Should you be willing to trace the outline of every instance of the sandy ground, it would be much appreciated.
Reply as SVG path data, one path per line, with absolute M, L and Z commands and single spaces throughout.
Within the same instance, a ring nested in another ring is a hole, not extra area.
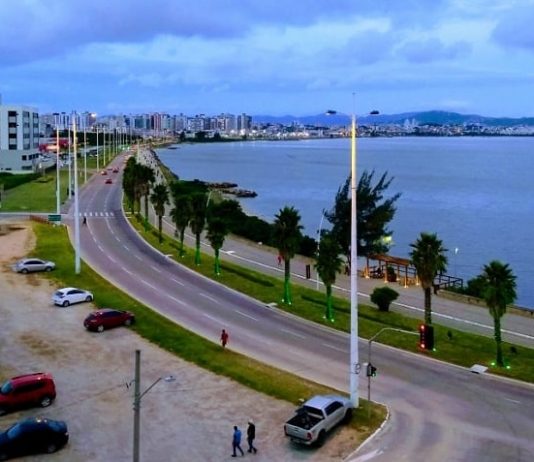
M 23 224 L 0 238 L 0 381 L 15 375 L 39 371 L 50 371 L 56 380 L 57 400 L 48 408 L 30 409 L 0 417 L 0 428 L 4 429 L 24 417 L 38 415 L 67 421 L 71 439 L 66 448 L 53 455 L 30 457 L 25 460 L 78 461 L 128 461 L 132 459 L 133 416 L 131 383 L 134 375 L 134 350 L 141 349 L 141 391 L 145 390 L 159 377 L 175 377 L 172 381 L 162 380 L 142 398 L 141 425 L 141 460 L 154 462 L 181 461 L 230 461 L 233 425 L 238 425 L 245 435 L 248 418 L 254 419 L 257 431 L 256 446 L 259 450 L 256 455 L 245 453 L 245 458 L 260 461 L 338 461 L 355 449 L 351 430 L 340 427 L 320 450 L 293 446 L 284 436 L 282 424 L 293 412 L 295 406 L 252 391 L 230 380 L 213 374 L 181 360 L 151 344 L 126 328 L 119 328 L 99 334 L 86 332 L 82 321 L 93 307 L 85 304 L 62 308 L 54 307 L 49 299 L 57 287 L 39 274 L 24 275 L 13 273 L 9 266 L 17 259 L 30 254 L 35 241 L 29 227 Z M 246 440 L 242 445 L 246 452 Z

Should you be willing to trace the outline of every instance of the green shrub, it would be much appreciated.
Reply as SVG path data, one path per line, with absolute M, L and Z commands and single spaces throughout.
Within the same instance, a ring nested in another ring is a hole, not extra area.
M 399 294 L 394 290 L 388 287 L 378 287 L 371 293 L 370 298 L 371 302 L 377 305 L 380 311 L 389 311 L 389 307 L 392 302 L 398 298 Z

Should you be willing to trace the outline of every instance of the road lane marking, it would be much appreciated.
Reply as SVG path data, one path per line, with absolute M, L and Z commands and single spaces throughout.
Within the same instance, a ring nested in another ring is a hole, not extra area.
M 201 296 L 202 296 L 215 303 L 219 303 L 217 302 L 219 301 L 210 296 L 206 294 L 201 292 L 201 293 L 198 294 Z
M 290 330 L 284 329 L 282 329 L 280 330 L 289 334 L 299 338 L 303 339 L 307 338 L 305 336 Z
M 133 276 L 135 274 L 129 270 L 123 266 L 124 267 L 121 267 L 122 270 L 127 273 Z
M 102 246 L 99 244 L 97 244 L 97 246 L 102 253 L 106 253 Z
M 183 306 L 187 306 L 187 304 L 183 301 L 169 294 L 166 294 L 167 296 L 168 297 L 177 303 Z
M 258 321 L 258 318 L 252 316 L 248 314 L 238 310 L 233 310 L 242 316 L 253 320 L 256 321 Z
M 117 263 L 117 260 L 116 260 L 112 257 L 108 255 L 107 254 L 107 258 L 111 260 L 113 263 Z
M 148 286 L 157 291 L 158 289 L 156 287 L 149 283 L 144 280 L 141 280 L 142 283 Z
M 326 343 L 322 343 L 322 345 L 328 348 L 332 349 L 336 351 L 343 352 L 343 353 L 347 352 L 347 349 L 340 348 L 336 346 Z
M 215 322 L 219 323 L 220 321 L 217 319 L 205 313 L 203 313 L 203 317 L 204 316 Z
M 516 404 L 520 404 L 521 402 L 517 400 L 515 400 L 508 398 L 503 398 L 508 401 Z
M 162 271 L 158 268 L 154 266 L 151 266 L 151 268 L 155 271 L 159 273 L 162 273 Z
M 128 246 L 124 245 L 123 244 L 123 248 L 127 250 L 125 251 L 128 251 L 129 253 L 130 250 Z
M 141 261 L 143 261 L 142 258 L 143 257 L 138 256 L 140 255 L 134 254 L 135 258 L 136 258 Z
M 171 278 L 171 280 L 181 286 L 182 286 L 186 285 L 181 281 L 180 281 L 175 278 Z

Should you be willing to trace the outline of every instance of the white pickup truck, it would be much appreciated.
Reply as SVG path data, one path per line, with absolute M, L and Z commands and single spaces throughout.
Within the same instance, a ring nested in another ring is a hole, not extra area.
M 351 418 L 353 406 L 351 401 L 347 398 L 334 395 L 318 395 L 305 402 L 302 406 L 298 408 L 294 416 L 284 424 L 284 429 L 285 435 L 291 439 L 291 441 L 307 445 L 315 444 L 320 447 L 324 442 L 327 433 L 338 424 L 343 421 L 349 422 Z

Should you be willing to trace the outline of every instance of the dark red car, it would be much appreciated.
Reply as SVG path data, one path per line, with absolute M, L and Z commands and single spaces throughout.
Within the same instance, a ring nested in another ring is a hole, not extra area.
M 105 308 L 91 313 L 84 321 L 84 327 L 88 330 L 101 332 L 107 329 L 123 325 L 128 326 L 132 324 L 135 320 L 135 316 L 133 313 L 115 309 Z
M 0 388 L 0 416 L 10 411 L 27 407 L 37 406 L 47 407 L 52 403 L 56 396 L 55 384 L 52 375 L 48 373 L 39 372 L 15 377 L 4 382 Z

